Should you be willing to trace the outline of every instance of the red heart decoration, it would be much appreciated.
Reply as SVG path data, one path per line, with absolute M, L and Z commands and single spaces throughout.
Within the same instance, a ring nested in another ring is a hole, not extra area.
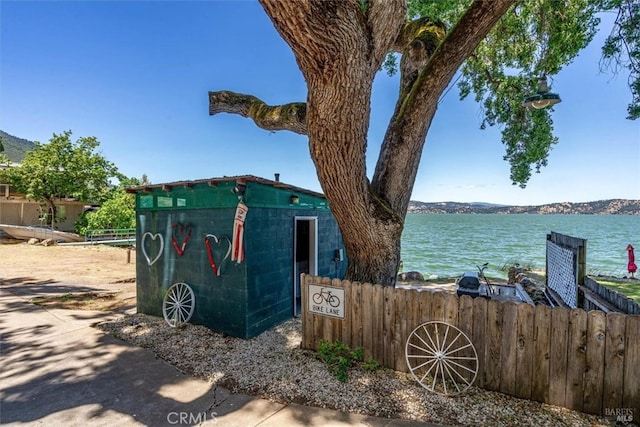
M 191 234 L 191 226 L 189 223 L 182 225 L 178 223 L 174 223 L 172 226 L 172 245 L 180 257 L 184 254 L 187 243 L 189 241 Z M 182 240 L 181 245 L 178 245 L 178 239 Z
M 213 272 L 216 276 L 221 276 L 221 264 L 229 257 L 231 250 L 231 243 L 228 237 L 224 236 L 218 237 L 212 234 L 205 234 L 205 245 L 207 249 L 207 253 L 210 265 Z M 212 251 L 210 239 L 214 241 L 218 246 L 223 239 L 227 240 L 228 245 L 228 249 L 224 257 L 220 263 L 220 267 L 216 265 Z

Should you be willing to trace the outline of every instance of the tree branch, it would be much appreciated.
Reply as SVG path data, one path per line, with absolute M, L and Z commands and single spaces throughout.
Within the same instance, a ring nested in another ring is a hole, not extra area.
M 370 30 L 369 33 L 372 37 L 373 49 L 373 64 L 376 69 L 379 69 L 393 42 L 397 39 L 399 34 L 402 29 L 401 25 L 406 15 L 406 2 L 402 0 L 378 0 L 380 1 L 369 0 L 366 14 L 367 24 Z
M 437 47 L 442 41 L 446 31 L 446 27 L 442 22 L 436 21 L 428 17 L 422 17 L 412 21 L 406 21 L 402 27 L 401 30 L 392 47 L 395 52 L 402 53 L 416 39 L 422 40 L 425 44 L 425 48 L 431 53 L 435 51 Z
M 306 103 L 300 102 L 274 106 L 269 106 L 261 100 L 254 96 L 250 95 L 241 94 L 229 91 L 219 91 L 215 92 L 209 92 L 209 114 L 212 116 L 219 113 L 226 113 L 237 114 L 247 118 L 251 118 L 258 127 L 269 131 L 286 130 L 305 135 L 307 134 L 306 113 Z
M 444 91 L 460 66 L 474 51 L 500 18 L 513 4 L 514 0 L 496 0 L 491 2 L 478 0 L 471 5 L 459 21 L 421 68 L 417 77 L 411 83 L 410 87 L 401 88 L 401 94 L 383 142 L 372 182 L 373 189 L 389 204 L 393 211 L 402 213 L 406 212 L 428 130 L 436 110 L 440 94 Z M 398 40 L 402 43 L 402 35 L 412 33 L 408 24 Z
M 403 99 L 411 90 L 420 73 L 425 67 L 427 62 L 445 38 L 446 30 L 444 24 L 434 21 L 426 16 L 412 21 L 406 21 L 394 44 L 393 49 L 397 52 L 402 53 L 400 64 L 400 92 L 399 99 Z
M 469 8 L 435 52 L 422 72 L 419 80 L 414 87 L 415 106 L 406 105 L 410 108 L 419 109 L 426 104 L 437 102 L 437 97 L 433 97 L 434 93 L 440 93 L 445 89 L 460 66 L 474 51 L 479 43 L 484 39 L 496 23 L 515 1 L 511 0 L 497 0 L 489 2 L 481 0 L 477 0 Z

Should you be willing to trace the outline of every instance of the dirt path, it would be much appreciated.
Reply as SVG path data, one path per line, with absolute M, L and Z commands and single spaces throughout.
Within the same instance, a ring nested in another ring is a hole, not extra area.
M 31 300 L 36 303 L 50 307 L 101 310 L 118 310 L 135 307 L 135 251 L 124 248 L 105 246 L 43 246 L 21 243 L 17 244 L 0 244 L 0 285 Z

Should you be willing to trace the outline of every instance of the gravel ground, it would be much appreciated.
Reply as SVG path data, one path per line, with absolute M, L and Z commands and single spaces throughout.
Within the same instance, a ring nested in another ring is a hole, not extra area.
M 190 324 L 171 329 L 161 318 L 137 314 L 102 323 L 99 328 L 127 342 L 150 349 L 183 372 L 204 379 L 235 392 L 248 394 L 283 403 L 294 403 L 367 415 L 407 419 L 450 425 L 477 426 L 610 426 L 606 420 L 562 408 L 510 397 L 502 394 L 475 388 L 460 397 L 446 397 L 427 392 L 410 375 L 383 368 L 371 372 L 358 369 L 349 370 L 349 380 L 345 384 L 334 378 L 313 352 L 300 349 L 301 327 L 299 319 L 291 320 L 273 328 L 250 340 L 234 338 L 213 332 L 207 328 Z

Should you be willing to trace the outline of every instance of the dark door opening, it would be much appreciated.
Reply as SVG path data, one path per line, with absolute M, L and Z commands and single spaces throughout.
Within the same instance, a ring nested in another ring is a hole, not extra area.
M 313 217 L 296 217 L 294 229 L 294 296 L 293 313 L 297 318 L 301 313 L 302 307 L 300 277 L 301 274 L 306 274 L 317 275 L 317 218 Z

